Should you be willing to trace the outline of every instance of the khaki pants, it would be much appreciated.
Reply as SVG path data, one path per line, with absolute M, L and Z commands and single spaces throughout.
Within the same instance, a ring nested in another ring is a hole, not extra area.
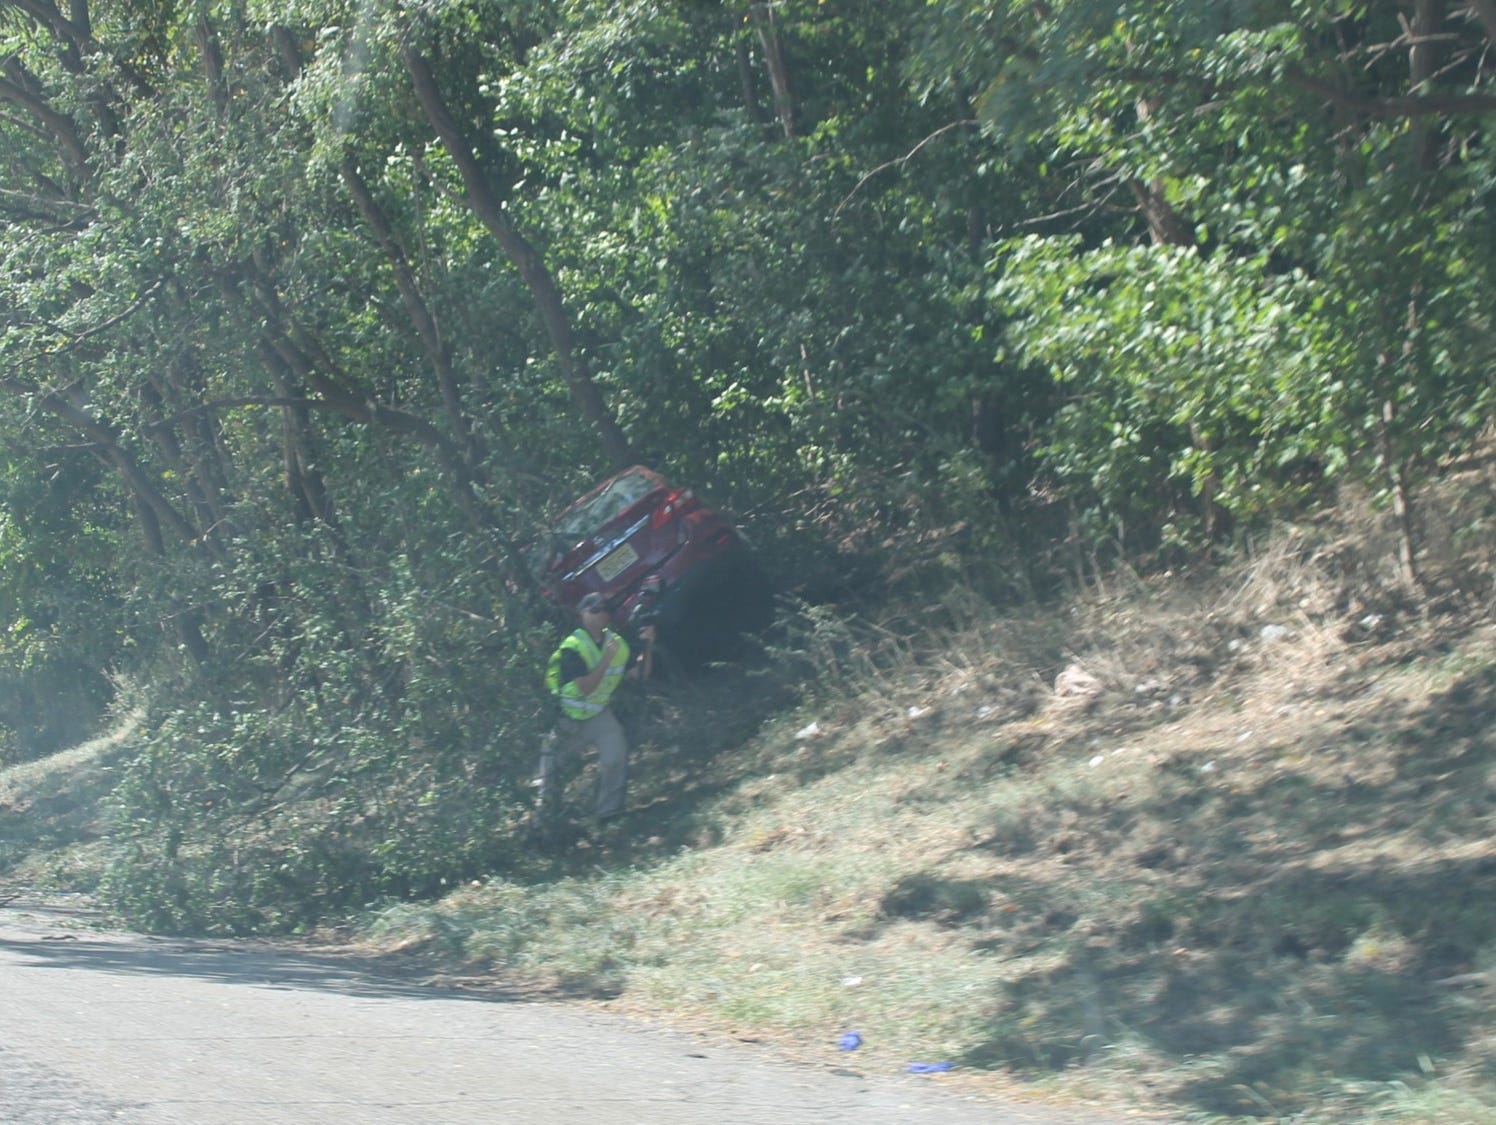
M 597 748 L 600 772 L 595 817 L 601 821 L 624 812 L 627 780 L 627 742 L 621 725 L 610 710 L 605 710 L 585 720 L 561 719 L 556 730 L 546 738 L 542 748 L 537 780 L 542 818 L 551 819 L 559 815 L 562 793 L 567 782 L 578 770 L 583 752 L 591 745 Z

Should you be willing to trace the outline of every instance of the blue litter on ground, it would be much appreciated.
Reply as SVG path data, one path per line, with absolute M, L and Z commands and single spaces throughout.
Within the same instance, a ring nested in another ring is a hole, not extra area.
M 908 1069 L 909 1073 L 934 1073 L 948 1071 L 953 1069 L 954 1064 L 950 1062 L 928 1063 L 922 1063 L 916 1062 L 909 1065 Z
M 850 1051 L 855 1050 L 861 1045 L 862 1041 L 861 1036 L 854 1031 L 843 1034 L 839 1040 L 839 1050 L 844 1051 Z

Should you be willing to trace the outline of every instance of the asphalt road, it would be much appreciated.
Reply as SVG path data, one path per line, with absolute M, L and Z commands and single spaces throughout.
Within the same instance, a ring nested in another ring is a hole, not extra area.
M 65 908 L 0 908 L 0 1121 L 8 1125 L 478 1125 L 501 1122 L 523 1125 L 799 1125 L 911 1125 L 1092 1125 L 1120 1120 L 1042 1106 L 999 1103 L 951 1088 L 942 1076 L 874 1075 L 849 1066 L 807 1067 L 778 1062 L 750 1045 L 717 1042 L 626 1020 L 585 1006 L 435 989 L 371 975 L 348 958 L 287 953 L 271 945 L 162 939 L 94 930 Z

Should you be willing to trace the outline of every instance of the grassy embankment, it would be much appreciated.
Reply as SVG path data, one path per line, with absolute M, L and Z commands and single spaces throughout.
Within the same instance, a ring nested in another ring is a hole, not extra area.
M 501 980 L 762 1041 L 803 1059 L 870 1072 L 903 1070 L 911 1061 L 956 1063 L 946 1081 L 985 1081 L 1038 1096 L 1130 1102 L 1177 1118 L 1496 1123 L 1496 620 L 1475 590 L 1485 566 L 1464 566 L 1461 591 L 1436 601 L 1398 598 L 1351 564 L 1388 557 L 1383 545 L 1335 543 L 1321 528 L 1210 579 L 1135 581 L 1040 613 L 946 604 L 907 628 L 820 619 L 769 672 L 725 671 L 691 687 L 659 687 L 636 715 L 635 810 L 618 844 L 567 851 L 525 882 L 480 878 L 440 902 L 396 905 L 356 922 L 352 944 L 448 983 Z M 112 755 L 129 751 L 107 741 L 0 776 L 0 871 L 14 883 L 86 886 L 109 842 L 89 839 Z M 743 698 L 796 660 L 819 673 L 808 701 L 724 750 L 724 733 Z M 854 1029 L 864 1038 L 857 1055 L 837 1054 L 837 1037 Z

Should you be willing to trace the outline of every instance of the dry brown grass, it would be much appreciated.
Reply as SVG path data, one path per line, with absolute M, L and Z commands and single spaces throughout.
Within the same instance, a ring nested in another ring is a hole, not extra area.
M 1039 1083 L 1047 1096 L 1119 1098 L 1176 1117 L 1329 1121 L 1496 1122 L 1496 841 L 1496 635 L 1477 551 L 1427 560 L 1444 592 L 1414 597 L 1396 587 L 1377 535 L 1326 518 L 1207 578 L 1119 579 L 1054 613 L 995 614 L 965 607 L 965 626 L 939 637 L 824 618 L 799 635 L 821 682 L 806 706 L 743 739 L 723 722 L 742 677 L 659 700 L 639 753 L 633 837 L 611 849 L 574 854 L 537 887 L 496 882 L 467 890 L 439 908 L 391 911 L 378 924 L 388 940 L 444 932 L 450 950 L 498 978 L 556 984 L 618 1006 L 772 1043 L 803 1058 L 875 1070 L 950 1060 L 972 1081 Z M 835 1052 L 837 1035 L 853 1028 L 864 1037 L 854 1061 Z
M 530 985 L 765 1043 L 802 1059 L 875 1072 L 950 1060 L 957 1068 L 945 1077 L 1041 1096 L 1125 1102 L 1181 1120 L 1248 1118 L 1313 1122 L 1496 1123 L 1496 643 L 1486 469 L 1473 466 L 1429 512 L 1428 592 L 1400 590 L 1379 516 L 1349 506 L 1267 543 L 1238 564 L 1202 576 L 1115 577 L 1058 609 L 1001 612 L 955 594 L 940 608 L 945 627 L 849 620 L 823 610 L 803 615 L 765 666 L 662 689 L 635 709 L 634 813 L 616 845 L 571 851 L 527 879 L 483 879 L 440 902 L 385 909 L 359 930 L 365 947 L 454 980 Z M 800 708 L 769 719 L 745 695 L 779 692 L 801 675 L 814 681 Z M 864 1037 L 853 1057 L 835 1049 L 846 1030 Z

